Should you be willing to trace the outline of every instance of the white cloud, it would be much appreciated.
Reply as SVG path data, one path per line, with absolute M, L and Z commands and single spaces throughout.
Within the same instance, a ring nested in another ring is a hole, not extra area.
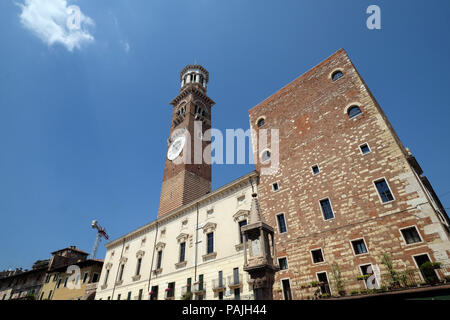
M 122 44 L 126 53 L 129 53 L 131 48 L 129 43 L 125 41 L 126 42 L 122 41 Z
M 22 9 L 20 16 L 21 22 L 25 28 L 31 31 L 43 41 L 50 46 L 56 43 L 64 45 L 70 52 L 75 48 L 80 49 L 83 44 L 94 41 L 94 38 L 85 27 L 94 25 L 93 20 L 81 13 L 80 20 L 80 28 L 76 30 L 70 30 L 67 26 L 67 22 L 70 17 L 68 13 L 69 6 L 66 0 L 24 0 L 25 2 L 19 5 Z

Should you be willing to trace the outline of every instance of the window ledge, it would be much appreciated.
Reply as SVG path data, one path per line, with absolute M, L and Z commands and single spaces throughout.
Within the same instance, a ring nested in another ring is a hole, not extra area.
M 132 279 L 133 281 L 137 281 L 141 279 L 141 275 L 136 275 L 132 277 Z
M 160 269 L 156 269 L 152 272 L 156 275 L 162 273 L 162 268 L 158 268 Z
M 182 268 L 186 266 L 187 265 L 187 261 L 181 261 L 183 262 L 179 262 L 175 264 L 175 266 L 178 270 L 178 268 Z
M 236 251 L 240 251 L 243 250 L 244 245 L 242 244 L 244 243 L 242 243 L 235 245 L 235 247 Z
M 116 285 L 122 285 L 123 284 L 123 280 L 119 280 L 121 281 L 116 281 Z
M 217 255 L 217 252 L 211 252 L 213 253 L 206 254 L 202 256 L 202 257 L 204 261 L 212 259 L 215 259 Z
M 108 286 L 109 285 L 105 284 L 101 286 L 102 291 L 103 290 L 107 288 Z

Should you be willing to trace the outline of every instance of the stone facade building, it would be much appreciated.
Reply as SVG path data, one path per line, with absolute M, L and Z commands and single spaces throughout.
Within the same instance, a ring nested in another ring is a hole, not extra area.
M 134 231 L 107 244 L 107 251 L 96 297 L 103 300 L 138 299 L 167 300 L 187 298 L 199 300 L 204 299 L 250 299 L 252 295 L 251 283 L 243 271 L 244 258 L 243 253 L 243 239 L 240 233 L 240 227 L 246 224 L 251 204 L 252 184 L 255 185 L 257 174 L 252 172 L 186 205 L 181 207 Z
M 45 280 L 39 294 L 39 300 L 93 300 L 96 294 L 96 290 L 103 264 L 103 260 L 87 259 L 79 259 L 79 260 L 67 265 L 61 265 L 58 267 L 53 268 L 47 272 Z M 68 270 L 74 269 L 74 266 L 79 268 L 79 277 L 71 273 L 67 273 L 69 265 L 72 267 Z
M 74 246 L 52 252 L 51 258 L 47 260 L 39 260 L 35 262 L 31 270 L 24 270 L 18 269 L 8 272 L 2 272 L 3 277 L 0 277 L 0 300 L 15 300 L 19 299 L 46 300 L 56 300 L 83 299 L 92 299 L 95 294 L 95 284 L 99 278 L 103 263 L 101 260 L 95 260 L 87 259 L 89 254 L 83 251 L 78 249 Z M 71 275 L 66 273 L 69 266 L 78 266 L 81 272 L 80 277 L 81 285 L 79 289 L 73 290 L 66 289 Z
M 261 208 L 267 222 L 276 229 L 275 238 L 278 256 L 287 259 L 287 268 L 277 273 L 275 299 L 288 298 L 301 299 L 313 295 L 312 289 L 306 285 L 312 282 L 331 282 L 331 265 L 335 262 L 339 266 L 347 283 L 347 291 L 365 288 L 364 284 L 356 278 L 366 273 L 368 266 L 380 265 L 382 275 L 387 271 L 381 263 L 381 257 L 385 253 L 390 255 L 397 270 L 413 269 L 418 270 L 419 265 L 428 260 L 442 262 L 444 267 L 436 273 L 441 279 L 450 272 L 449 218 L 411 152 L 403 146 L 388 120 L 344 50 L 340 50 L 314 68 L 298 78 L 249 111 L 251 127 L 257 130 L 274 128 L 279 129 L 279 171 L 275 176 L 261 175 L 258 190 Z M 420 272 L 416 272 L 417 281 L 424 282 Z M 320 290 L 335 293 L 332 286 Z M 259 162 L 256 166 L 257 171 L 264 167 L 264 163 Z M 290 288 L 291 293 L 284 294 Z
M 402 144 L 382 110 L 343 49 L 339 51 L 250 110 L 250 127 L 257 133 L 252 135 L 256 171 L 211 192 L 211 166 L 205 159 L 195 162 L 195 146 L 208 146 L 203 138 L 206 130 L 211 128 L 211 108 L 215 103 L 206 95 L 206 85 L 209 80 L 209 73 L 201 66 L 187 66 L 180 74 L 181 92 L 171 103 L 173 108 L 158 219 L 108 244 L 96 299 L 252 299 L 252 283 L 243 272 L 244 257 L 241 228 L 247 223 L 252 193 L 257 192 L 264 221 L 274 229 L 275 252 L 280 270 L 276 273 L 273 293 L 274 299 L 305 299 L 317 294 L 334 295 L 366 288 L 367 283 L 356 279 L 375 273 L 374 287 L 380 287 L 385 282 L 386 268 L 382 263 L 382 256 L 391 258 L 396 271 L 413 270 L 409 275 L 417 283 L 425 280 L 418 268 L 427 261 L 443 263 L 433 274 L 437 281 L 450 275 L 449 218 L 414 156 Z M 263 174 L 263 169 L 272 164 L 276 147 L 269 144 L 263 151 L 259 149 L 258 133 L 263 129 L 278 129 L 279 169 L 274 175 Z M 336 287 L 332 275 L 338 272 L 345 287 Z M 187 164 L 176 164 L 180 156 L 191 161 Z M 202 127 L 198 130 L 194 121 L 201 121 Z M 188 138 L 182 138 L 185 132 L 189 133 Z

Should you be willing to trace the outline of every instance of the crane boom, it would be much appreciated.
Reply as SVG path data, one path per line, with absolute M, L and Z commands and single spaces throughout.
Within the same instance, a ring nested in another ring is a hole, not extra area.
M 109 238 L 109 237 L 106 232 L 105 228 L 104 228 L 99 225 L 97 220 L 93 220 L 91 226 L 92 228 L 97 230 L 97 235 L 94 244 L 91 256 L 92 259 L 95 259 L 98 248 L 102 237 L 106 239 L 107 241 Z

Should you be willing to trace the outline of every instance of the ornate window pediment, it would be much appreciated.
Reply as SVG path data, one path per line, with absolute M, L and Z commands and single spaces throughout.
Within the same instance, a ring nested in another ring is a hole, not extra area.
M 177 236 L 176 240 L 177 238 L 178 243 L 185 242 L 188 240 L 189 236 L 189 235 L 185 233 L 181 233 Z
M 203 226 L 203 232 L 206 233 L 213 232 L 216 228 L 217 224 L 215 223 L 209 222 Z
M 145 251 L 140 250 L 136 252 L 136 256 L 138 259 L 143 257 L 145 253 Z
M 233 216 L 234 221 L 241 221 L 247 219 L 250 213 L 250 211 L 248 210 L 238 210 Z
M 120 263 L 123 264 L 125 264 L 127 262 L 128 258 L 127 257 L 123 257 L 120 259 Z
M 160 242 L 157 243 L 155 247 L 157 251 L 164 249 L 165 245 L 166 245 L 165 243 L 160 241 Z

